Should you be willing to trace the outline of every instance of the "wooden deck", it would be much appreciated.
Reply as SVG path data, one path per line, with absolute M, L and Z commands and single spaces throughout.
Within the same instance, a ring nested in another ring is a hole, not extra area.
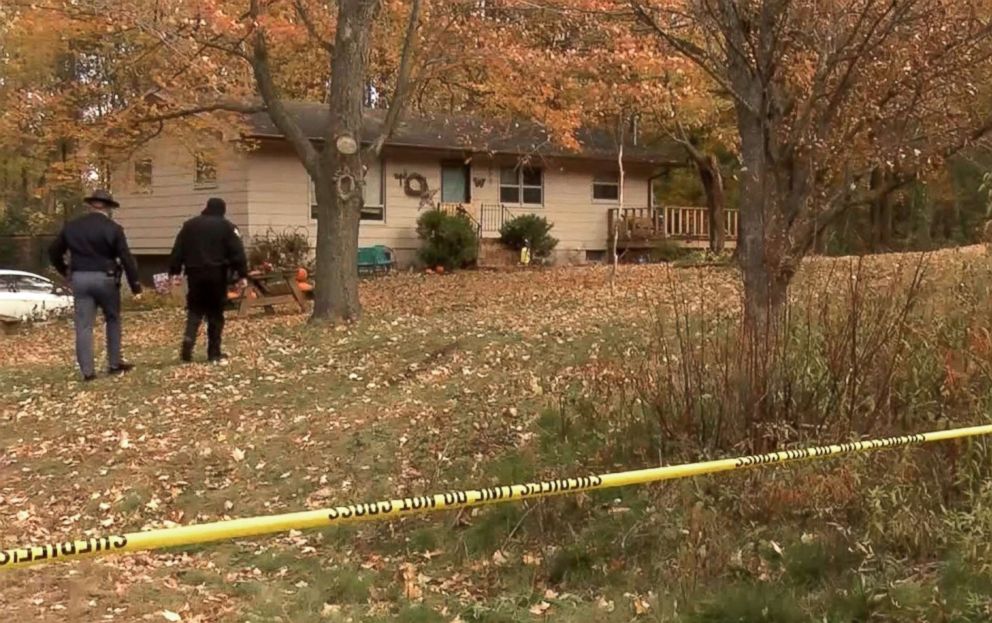
M 608 211 L 608 246 L 612 249 L 614 226 L 618 227 L 617 246 L 619 250 L 656 248 L 674 241 L 690 247 L 707 247 L 709 240 L 709 219 L 706 207 L 660 207 L 656 208 L 613 208 Z M 725 220 L 726 243 L 729 248 L 733 248 L 736 244 L 738 224 L 738 210 L 726 210 L 724 214 Z

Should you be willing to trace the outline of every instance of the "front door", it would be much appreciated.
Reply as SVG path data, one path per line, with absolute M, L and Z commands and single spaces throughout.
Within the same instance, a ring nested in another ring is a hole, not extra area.
M 467 204 L 471 202 L 470 187 L 470 166 L 462 162 L 442 163 L 441 203 L 460 204 Z

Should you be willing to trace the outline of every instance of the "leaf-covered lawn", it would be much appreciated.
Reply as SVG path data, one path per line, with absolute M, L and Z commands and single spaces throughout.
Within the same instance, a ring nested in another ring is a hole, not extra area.
M 448 276 L 400 275 L 364 283 L 365 320 L 354 328 L 317 330 L 294 314 L 229 321 L 224 349 L 233 357 L 228 365 L 176 365 L 182 314 L 176 310 L 129 313 L 125 320 L 125 355 L 138 366 L 134 374 L 83 385 L 75 381 L 71 325 L 59 322 L 0 339 L 0 547 L 304 509 L 492 483 L 514 473 L 503 458 L 530 449 L 537 419 L 563 385 L 615 344 L 644 338 L 655 314 L 683 292 L 731 307 L 737 306 L 738 280 L 732 269 L 673 270 L 663 266 L 623 267 L 612 289 L 606 267 L 498 274 L 465 273 Z M 494 555 L 475 555 L 464 537 L 464 525 L 488 521 L 494 511 L 485 516 L 445 514 L 353 528 L 320 531 L 66 564 L 0 574 L 0 593 L 6 618 L 21 621 L 113 621 L 516 620 L 472 618 L 474 613 L 518 593 L 532 615 L 552 614 L 563 597 L 533 582 L 541 553 L 513 552 L 506 542 Z M 590 614 L 608 611 L 605 600 L 586 599 Z M 894 270 L 895 257 L 876 260 L 879 270 Z M 638 609 L 622 603 L 627 619 Z

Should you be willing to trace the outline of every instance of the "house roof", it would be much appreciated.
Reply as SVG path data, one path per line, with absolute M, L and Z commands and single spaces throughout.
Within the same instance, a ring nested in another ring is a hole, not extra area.
M 399 122 L 386 142 L 386 146 L 441 150 L 460 150 L 469 152 L 544 157 L 561 157 L 597 160 L 616 160 L 617 148 L 615 140 L 608 131 L 593 129 L 583 129 L 576 133 L 582 147 L 578 150 L 568 149 L 550 140 L 548 133 L 536 123 L 518 121 L 488 120 L 462 114 L 425 116 L 407 116 Z M 329 113 L 326 104 L 307 102 L 286 102 L 287 108 L 307 136 L 315 140 L 322 140 L 325 136 Z M 624 147 L 624 161 L 651 164 L 683 164 L 686 156 L 674 142 L 653 146 L 634 145 L 629 141 Z M 282 138 L 282 134 L 266 112 L 250 115 L 247 136 L 251 138 Z M 385 111 L 380 109 L 366 109 L 362 142 L 370 142 L 377 137 L 385 119 Z

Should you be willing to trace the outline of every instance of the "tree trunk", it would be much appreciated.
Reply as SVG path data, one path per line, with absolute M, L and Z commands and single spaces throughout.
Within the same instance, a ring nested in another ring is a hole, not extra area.
M 682 136 L 679 140 L 696 166 L 698 175 L 706 196 L 708 212 L 709 250 L 714 253 L 722 253 L 725 247 L 726 232 L 725 227 L 725 196 L 724 183 L 717 159 L 713 154 L 704 153 L 697 148 L 683 132 Z
M 361 313 L 358 286 L 357 252 L 361 208 L 363 204 L 363 174 L 361 142 L 363 121 L 363 104 L 372 24 L 379 4 L 376 0 L 339 0 L 338 23 L 331 72 L 332 77 L 329 94 L 330 122 L 320 159 L 318 174 L 315 183 L 317 210 L 316 286 L 312 322 L 347 322 L 359 320 Z
M 778 365 L 788 299 L 788 288 L 795 269 L 790 261 L 789 222 L 783 215 L 788 213 L 787 206 L 797 201 L 789 192 L 789 184 L 779 184 L 778 176 L 787 174 L 776 170 L 767 158 L 765 128 L 761 121 L 752 117 L 741 122 L 742 156 L 743 172 L 741 180 L 739 204 L 740 222 L 738 244 L 738 259 L 743 275 L 744 292 L 742 338 L 743 376 L 740 394 L 745 429 L 754 436 L 761 433 L 755 424 L 767 421 L 770 416 L 770 386 L 772 375 Z M 760 440 L 755 436 L 751 439 L 756 445 Z
M 613 221 L 612 242 L 613 249 L 612 266 L 610 281 L 611 293 L 614 293 L 619 261 L 619 253 L 618 248 L 620 224 L 624 213 L 624 199 L 625 171 L 623 163 L 624 153 L 624 130 L 625 128 L 622 116 L 619 125 L 619 138 L 617 158 L 619 187 L 618 188 L 618 203 L 616 217 Z
M 716 157 L 712 154 L 707 154 L 696 160 L 697 170 L 706 195 L 707 200 L 709 227 L 709 251 L 718 254 L 724 252 L 726 235 L 725 226 L 725 195 L 723 178 Z

